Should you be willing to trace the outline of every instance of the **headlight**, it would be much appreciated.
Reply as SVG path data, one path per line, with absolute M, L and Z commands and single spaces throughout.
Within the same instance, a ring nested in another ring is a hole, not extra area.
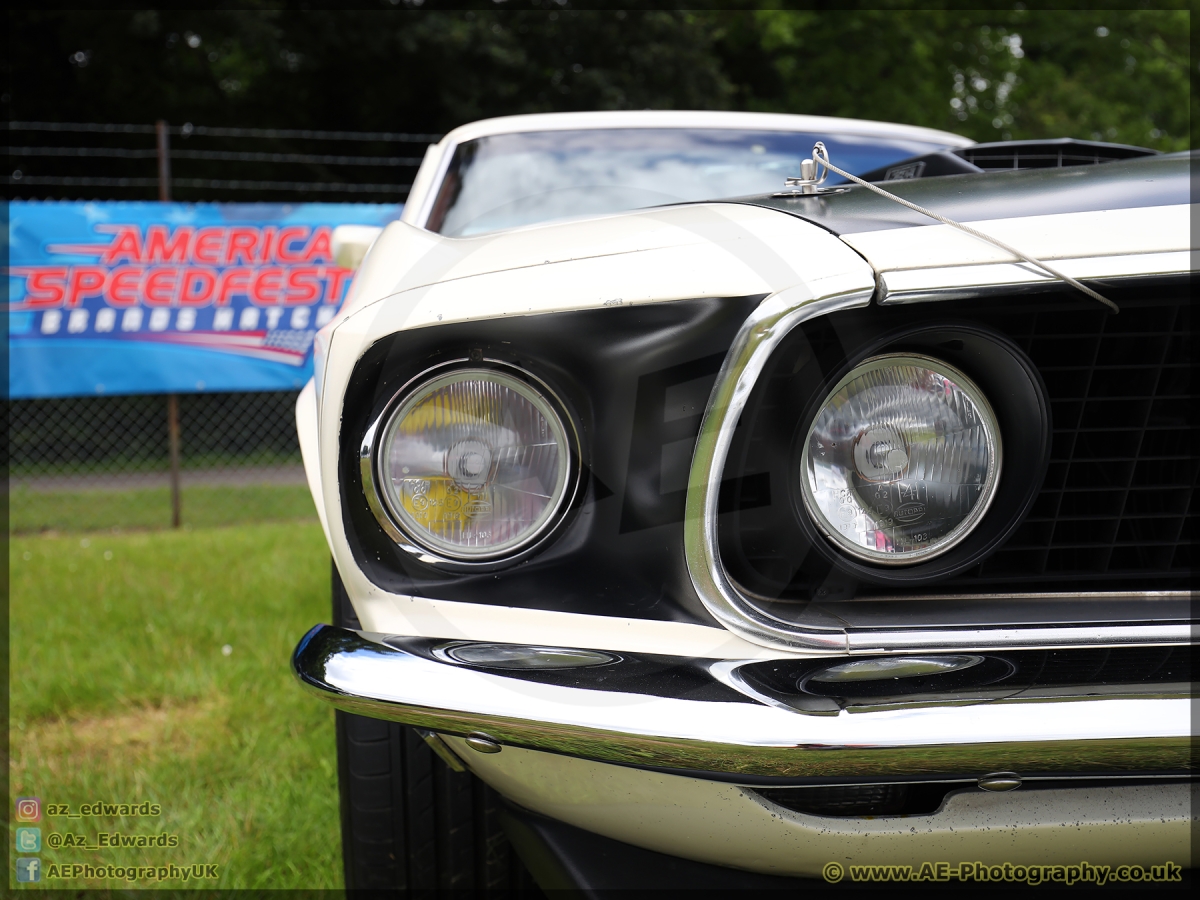
M 428 380 L 408 392 L 386 420 L 373 449 L 373 474 L 388 518 L 413 544 L 453 561 L 482 561 L 511 555 L 535 541 L 553 526 L 565 502 L 570 480 L 571 448 L 563 421 L 545 396 L 522 379 L 495 369 L 474 368 L 451 371 Z
M 868 359 L 849 372 L 828 395 L 810 427 L 802 450 L 801 485 L 804 506 L 818 528 L 846 553 L 860 560 L 887 565 L 913 564 L 944 553 L 967 536 L 980 520 L 995 496 L 1001 465 L 1001 442 L 995 417 L 984 395 L 966 375 L 942 361 L 919 355 L 889 354 Z

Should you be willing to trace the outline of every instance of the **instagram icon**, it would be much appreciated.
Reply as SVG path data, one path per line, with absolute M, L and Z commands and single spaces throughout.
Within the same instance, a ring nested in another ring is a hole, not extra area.
M 40 812 L 41 806 L 39 798 L 18 798 L 16 802 L 16 820 L 23 822 L 34 822 L 40 820 Z

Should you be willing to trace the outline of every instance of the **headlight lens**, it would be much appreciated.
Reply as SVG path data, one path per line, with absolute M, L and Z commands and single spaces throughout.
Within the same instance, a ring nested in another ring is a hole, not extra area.
M 860 560 L 895 565 L 919 562 L 945 552 L 968 535 L 990 504 L 997 488 L 1001 462 L 1001 444 L 997 422 L 985 397 L 966 375 L 944 362 L 924 356 L 894 354 L 867 359 L 842 379 L 829 395 L 812 423 L 803 448 L 801 480 L 804 505 L 822 532 L 847 553 Z
M 378 442 L 377 470 L 381 496 L 392 519 L 405 535 L 421 547 L 453 560 L 476 561 L 508 555 L 536 540 L 550 528 L 567 495 L 571 457 L 565 426 L 547 399 L 527 383 L 503 372 L 489 369 L 464 369 L 440 375 L 415 388 L 388 419 Z

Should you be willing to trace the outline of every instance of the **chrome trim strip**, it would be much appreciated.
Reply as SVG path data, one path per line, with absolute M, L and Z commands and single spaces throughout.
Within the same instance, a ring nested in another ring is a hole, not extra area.
M 1000 767 L 1026 775 L 1139 774 L 1190 770 L 1190 685 L 1070 685 L 1069 697 L 1033 690 L 991 700 L 967 697 L 909 702 L 900 707 L 806 712 L 767 701 L 742 685 L 737 669 L 744 662 L 677 658 L 697 676 L 686 679 L 643 677 L 622 681 L 636 688 L 611 690 L 614 667 L 576 669 L 559 677 L 483 670 L 438 659 L 432 651 L 437 641 L 379 635 L 318 625 L 302 639 L 293 656 L 294 672 L 307 690 L 340 709 L 454 736 L 481 732 L 500 744 L 554 752 L 603 762 L 666 769 L 749 783 L 770 779 L 977 777 Z M 627 655 L 616 666 L 643 673 L 672 664 L 670 658 Z
M 902 598 L 891 596 L 873 596 L 865 595 L 856 597 L 842 603 L 907 601 L 920 600 L 946 601 L 963 600 L 994 600 L 999 599 L 1016 601 L 1027 600 L 1119 600 L 1123 599 L 1146 600 L 1190 600 L 1193 592 L 1181 590 L 1162 591 L 1056 592 L 948 594 L 907 595 Z
M 883 306 L 968 298 L 997 293 L 1012 294 L 1037 292 L 1058 287 L 1063 283 L 1024 264 L 1014 262 L 973 265 L 942 266 L 918 269 L 890 270 L 879 273 L 879 303 Z M 1191 271 L 1190 254 L 1186 251 L 1106 256 L 1054 261 L 1058 266 L 1074 278 L 1089 280 L 1103 279 L 1107 281 L 1183 275 Z
M 906 615 L 898 605 L 893 621 L 855 625 L 853 606 L 835 603 L 813 603 L 805 610 L 803 622 L 788 622 L 762 613 L 731 580 L 718 553 L 717 506 L 720 483 L 733 434 L 749 396 L 770 355 L 790 331 L 810 318 L 868 305 L 873 291 L 857 290 L 815 298 L 796 288 L 766 298 L 742 325 L 722 365 L 697 438 L 690 474 L 683 531 L 685 560 L 698 598 L 718 623 L 742 638 L 771 647 L 818 654 L 895 653 L 1031 648 L 1108 647 L 1125 645 L 1186 644 L 1194 640 L 1193 617 L 1152 610 L 1144 619 L 1125 610 L 1115 617 L 1074 621 L 1050 620 L 986 624 L 973 620 L 969 610 L 963 610 L 959 620 L 941 614 L 935 622 L 919 613 Z M 1162 592 L 1120 593 L 1121 598 L 1161 599 Z M 919 598 L 895 597 L 888 602 L 902 604 Z M 1170 597 L 1188 598 L 1187 592 L 1170 592 Z M 951 268 L 961 276 L 963 267 Z M 879 293 L 887 292 L 881 280 Z
M 765 299 L 741 327 L 720 369 L 697 439 L 691 468 L 684 520 L 684 546 L 689 572 L 701 602 L 723 627 L 757 643 L 810 651 L 841 653 L 849 651 L 844 629 L 833 623 L 828 627 L 795 630 L 757 612 L 745 604 L 724 569 L 717 545 L 717 506 L 720 481 L 735 427 L 761 371 L 778 344 L 791 330 L 806 320 L 837 311 L 866 306 L 874 293 L 874 287 L 814 298 L 804 288 L 788 290 Z
M 455 563 L 455 561 L 433 553 L 412 541 L 392 518 L 386 508 L 375 470 L 376 446 L 381 431 L 404 397 L 433 372 L 470 364 L 469 359 L 460 358 L 451 360 L 425 370 L 405 382 L 382 407 L 379 413 L 370 423 L 360 442 L 359 463 L 362 490 L 369 508 L 381 527 L 399 547 L 424 562 L 435 564 Z
M 1007 650 L 1160 645 L 1185 646 L 1193 642 L 1194 628 L 1186 623 L 1133 622 L 1116 625 L 1099 625 L 1088 623 L 1073 625 L 1054 624 L 1021 626 L 1002 625 L 961 627 L 950 626 L 906 629 L 898 627 L 846 628 L 848 655 L 916 652 L 1003 649 Z

